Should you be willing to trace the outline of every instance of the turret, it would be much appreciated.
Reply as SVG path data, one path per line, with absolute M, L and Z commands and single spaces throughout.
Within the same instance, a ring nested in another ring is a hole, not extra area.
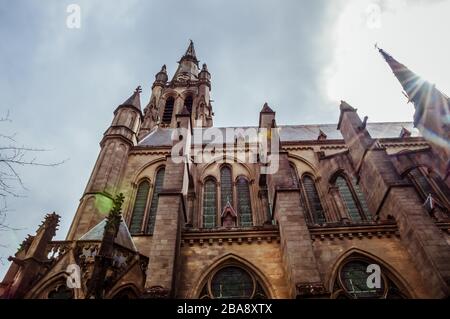
M 143 121 L 141 127 L 139 131 L 138 138 L 140 140 L 144 137 L 158 124 L 161 119 L 159 113 L 160 108 L 163 109 L 164 105 L 161 106 L 161 96 L 164 90 L 164 88 L 168 80 L 166 65 L 163 65 L 161 69 L 155 76 L 155 80 L 152 86 L 152 91 L 149 103 L 147 105 L 144 110 L 144 116 Z
M 9 257 L 9 261 L 13 261 L 1 285 L 4 290 L 0 298 L 23 298 L 34 282 L 46 268 L 48 264 L 47 253 L 48 255 L 48 246 L 54 236 L 59 225 L 60 216 L 54 213 L 45 216 L 44 220 L 36 232 L 36 236 L 30 236 L 24 241 L 14 257 Z
M 213 115 L 210 96 L 211 84 L 211 76 L 208 70 L 206 63 L 204 63 L 201 70 L 199 74 L 199 99 L 194 113 L 195 117 L 195 127 L 210 127 L 213 125 L 212 120 Z
M 123 103 L 118 106 L 114 112 L 114 117 L 111 125 L 106 131 L 100 144 L 101 148 L 98 158 L 86 188 L 68 235 L 68 240 L 77 239 L 102 220 L 107 212 L 103 211 L 101 203 L 108 199 L 112 200 L 114 195 L 118 193 L 123 185 L 121 185 L 121 181 L 128 158 L 128 153 L 131 147 L 137 145 L 137 136 L 141 122 L 142 117 L 140 101 L 141 88 L 139 86 L 132 95 Z
M 167 83 L 167 75 L 165 67 L 156 75 L 156 80 L 153 86 L 152 96 L 149 104 L 144 111 L 145 115 L 144 122 L 142 129 L 139 135 L 140 140 L 147 135 L 157 122 L 163 127 L 170 127 L 175 128 L 177 124 L 176 114 L 180 114 L 185 106 L 191 117 L 193 127 L 211 127 L 213 124 L 213 114 L 210 95 L 211 85 L 211 75 L 208 70 L 207 65 L 203 63 L 202 70 L 199 69 L 199 61 L 196 56 L 194 44 L 191 40 L 185 53 L 178 62 L 178 67 L 170 82 Z

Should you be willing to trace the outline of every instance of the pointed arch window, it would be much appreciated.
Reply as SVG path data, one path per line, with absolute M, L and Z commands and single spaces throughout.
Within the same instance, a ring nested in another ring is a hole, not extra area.
M 147 181 L 142 181 L 139 185 L 137 190 L 136 197 L 132 214 L 130 224 L 130 234 L 137 234 L 141 233 L 148 196 L 150 188 L 150 183 Z
M 252 214 L 251 203 L 249 184 L 247 180 L 243 177 L 239 177 L 237 181 L 237 191 L 238 211 L 240 226 L 244 227 L 248 227 L 253 226 Z
M 162 119 L 162 123 L 166 124 L 170 124 L 172 119 L 172 115 L 174 107 L 175 101 L 173 97 L 169 97 L 166 102 L 166 104 L 164 110 Z
M 360 188 L 358 184 L 355 183 L 355 181 L 353 181 L 353 185 L 355 192 L 363 213 L 366 218 L 369 219 L 370 219 L 371 215 L 369 210 L 367 204 L 365 197 Z
M 200 293 L 200 299 L 268 299 L 268 295 L 261 281 L 251 272 L 234 264 L 223 266 L 216 271 L 213 271 L 208 277 Z
M 448 199 L 450 195 L 448 188 L 442 181 L 439 177 L 435 176 L 433 178 L 432 174 L 428 174 L 427 168 L 422 167 L 416 167 L 409 172 L 407 175 L 424 201 L 427 199 L 430 194 L 436 202 L 436 199 L 438 203 L 447 213 L 448 211 L 449 203 Z
M 186 97 L 185 101 L 185 105 L 189 113 L 192 114 L 193 101 L 193 97 L 190 95 Z
M 326 222 L 324 211 L 322 206 L 318 192 L 314 181 L 312 177 L 308 175 L 304 175 L 302 179 L 302 183 L 305 197 L 307 201 L 307 204 L 311 218 L 314 223 L 321 224 Z
M 216 227 L 216 219 L 217 213 L 216 209 L 217 205 L 216 182 L 211 179 L 209 179 L 204 183 L 203 202 L 203 228 L 211 229 Z
M 400 289 L 396 283 L 398 280 L 386 269 L 378 263 L 366 257 L 357 254 L 346 259 L 339 268 L 333 291 L 332 298 L 339 299 L 404 299 L 407 295 L 406 289 Z M 374 277 L 374 270 L 379 272 L 379 277 Z M 374 287 L 368 287 L 368 282 L 374 283 Z
M 225 166 L 221 168 L 220 175 L 221 197 L 221 210 L 222 212 L 228 202 L 228 200 L 233 207 L 233 193 L 232 176 L 232 172 L 230 167 L 229 166 Z
M 163 187 L 164 178 L 165 172 L 165 168 L 160 168 L 157 172 L 155 178 L 154 186 L 151 204 L 148 214 L 147 219 L 147 223 L 146 232 L 149 234 L 153 234 L 155 224 L 157 208 L 158 208 L 159 193 L 160 193 Z
M 341 197 L 346 207 L 349 218 L 353 221 L 359 222 L 368 219 L 369 215 L 366 203 L 364 199 L 363 195 L 358 186 L 350 185 L 349 184 L 344 176 L 341 175 L 336 178 L 335 184 L 338 188 Z
M 411 170 L 408 175 L 410 179 L 413 183 L 420 194 L 425 200 L 430 194 L 436 196 L 436 193 L 431 184 L 424 173 L 422 168 L 417 167 Z

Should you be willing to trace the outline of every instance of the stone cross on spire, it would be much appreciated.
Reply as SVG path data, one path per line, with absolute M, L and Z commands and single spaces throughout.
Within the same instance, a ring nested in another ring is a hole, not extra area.
M 140 84 L 135 90 L 134 93 L 140 93 L 138 94 L 142 93 L 142 89 Z

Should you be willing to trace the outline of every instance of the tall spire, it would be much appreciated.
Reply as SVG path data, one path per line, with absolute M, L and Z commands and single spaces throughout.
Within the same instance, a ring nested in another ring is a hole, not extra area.
M 188 47 L 185 53 L 181 59 L 180 61 L 187 60 L 185 59 L 190 60 L 198 64 L 199 61 L 198 60 L 196 56 L 196 54 L 193 41 L 191 40 L 189 40 L 190 42 Z
M 437 165 L 440 176 L 447 178 L 450 173 L 450 99 L 432 84 L 417 75 L 380 48 L 376 47 L 391 69 L 401 84 L 404 90 L 404 94 L 408 97 L 409 101 L 413 103 L 415 108 L 414 120 L 414 124 L 419 130 L 424 138 L 434 146 L 433 150 L 437 155 L 438 161 Z
M 420 102 L 421 95 L 421 91 L 426 88 L 432 86 L 416 74 L 410 70 L 404 65 L 396 60 L 392 56 L 382 49 L 378 48 L 380 53 L 387 63 L 402 86 L 409 100 L 413 102 Z
M 381 54 L 388 64 L 404 89 L 404 93 L 410 101 L 414 104 L 416 111 L 414 118 L 415 127 L 419 125 L 426 110 L 435 107 L 442 109 L 442 116 L 446 117 L 446 123 L 442 123 L 448 125 L 450 120 L 449 113 L 450 112 L 449 105 L 450 104 L 449 99 L 446 95 L 437 89 L 434 84 L 429 83 L 403 65 L 382 49 L 378 49 Z
M 199 69 L 199 60 L 197 59 L 193 41 L 191 39 L 189 45 L 185 53 L 181 58 L 179 62 L 178 60 L 179 65 L 174 75 L 172 80 L 180 83 L 184 83 L 188 81 L 197 81 L 200 70 Z

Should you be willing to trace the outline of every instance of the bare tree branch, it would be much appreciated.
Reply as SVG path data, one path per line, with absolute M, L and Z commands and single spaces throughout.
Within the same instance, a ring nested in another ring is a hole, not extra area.
M 50 151 L 46 149 L 17 145 L 16 139 L 17 133 L 10 135 L 0 133 L 0 233 L 6 231 L 15 231 L 20 229 L 12 226 L 7 223 L 7 212 L 9 212 L 7 204 L 9 198 L 16 198 L 25 197 L 22 191 L 28 191 L 22 178 L 19 168 L 28 166 L 51 167 L 56 167 L 66 162 L 67 160 L 49 163 L 44 161 L 40 161 L 35 155 L 44 152 Z M 5 117 L 0 117 L 0 123 L 11 122 L 9 110 Z M 0 248 L 5 248 L 5 244 L 0 244 Z M 0 255 L 0 263 L 5 262 Z

